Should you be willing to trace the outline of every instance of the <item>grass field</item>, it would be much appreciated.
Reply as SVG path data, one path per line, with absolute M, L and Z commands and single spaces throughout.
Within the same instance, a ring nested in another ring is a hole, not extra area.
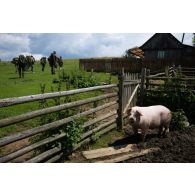
M 59 79 L 59 74 L 58 70 L 55 75 L 51 75 L 50 66 L 47 64 L 43 73 L 41 70 L 41 65 L 37 61 L 34 67 L 34 74 L 30 71 L 25 72 L 24 78 L 19 78 L 18 74 L 15 71 L 15 66 L 8 62 L 0 62 L 0 97 L 1 99 L 5 98 L 16 97 L 35 94 L 41 94 L 41 89 L 40 85 L 45 84 L 45 92 L 51 92 L 52 87 L 54 91 L 58 91 L 58 84 L 52 82 Z M 0 113 L 0 119 L 21 114 L 27 112 L 35 110 L 39 108 L 38 102 L 31 102 L 33 103 L 28 103 L 14 106 L 5 108 L 1 108 Z M 12 132 L 20 131 L 27 128 L 37 126 L 37 119 L 33 119 L 18 124 L 9 126 L 4 128 L 1 128 L 0 133 L 0 137 L 6 136 Z M 79 68 L 79 59 L 65 59 L 64 62 L 64 67 L 65 73 L 69 74 L 80 71 Z M 107 83 L 109 78 L 109 74 L 103 73 L 93 73 L 99 83 Z M 82 94 L 77 95 L 77 99 L 81 99 L 97 95 L 97 92 L 90 92 L 92 93 Z M 112 76 L 112 83 L 118 82 L 116 76 Z M 62 82 L 61 91 L 66 90 L 66 85 Z M 90 72 L 85 74 L 91 74 Z

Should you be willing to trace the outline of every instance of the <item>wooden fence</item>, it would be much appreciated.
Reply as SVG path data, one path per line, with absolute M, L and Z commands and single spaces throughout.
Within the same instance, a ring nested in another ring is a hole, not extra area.
M 149 69 L 144 71 L 145 72 L 143 76 L 144 77 L 143 79 L 145 83 L 145 88 L 147 91 L 155 89 L 155 87 L 158 87 L 164 85 L 165 81 L 170 80 L 184 81 L 186 85 L 186 87 L 192 91 L 194 91 L 195 89 L 195 68 L 183 67 L 180 66 L 176 67 L 166 67 L 164 72 L 153 74 L 151 74 Z M 175 84 L 174 87 L 177 87 Z M 180 75 L 178 78 L 178 74 Z M 170 84 L 169 86 L 171 87 Z M 156 89 L 155 91 L 157 91 Z M 171 88 L 170 89 L 171 91 Z
M 103 90 L 104 94 L 98 96 L 50 107 L 21 114 L 21 115 L 0 119 L 0 128 L 5 127 L 45 115 L 62 111 L 67 109 L 78 108 L 84 105 L 88 105 L 87 110 L 78 113 L 72 116 L 55 121 L 39 126 L 28 129 L 18 133 L 4 137 L 0 139 L 0 149 L 3 154 L 0 158 L 0 162 L 19 162 L 23 161 L 28 162 L 56 162 L 64 156 L 64 149 L 62 145 L 61 140 L 67 136 L 67 133 L 62 131 L 54 135 L 45 138 L 36 142 L 28 142 L 28 144 L 17 149 L 13 148 L 12 152 L 5 153 L 4 149 L 11 144 L 17 143 L 25 139 L 28 139 L 46 132 L 50 132 L 57 128 L 59 128 L 66 124 L 79 118 L 88 116 L 88 120 L 83 124 L 84 132 L 80 137 L 80 141 L 73 147 L 72 151 L 73 151 L 84 145 L 92 140 L 92 136 L 97 132 L 99 136 L 115 128 L 122 129 L 125 109 L 128 107 L 136 104 L 136 97 L 139 85 L 139 74 L 123 74 L 119 75 L 119 84 L 113 84 L 80 89 L 58 92 L 33 95 L 13 98 L 0 99 L 0 109 L 16 105 L 37 101 L 64 97 L 82 93 L 86 93 L 99 90 Z M 52 143 L 56 143 L 49 149 L 41 153 L 32 153 L 36 150 L 41 147 Z M 104 104 L 88 109 L 89 105 L 96 102 L 103 102 L 104 99 Z M 30 152 L 33 154 L 24 160 L 20 160 L 20 157 Z M 96 116 L 95 118 L 90 118 L 91 115 L 100 111 L 100 116 Z
M 105 72 L 116 73 L 120 72 L 122 68 L 123 68 L 125 72 L 138 73 L 140 73 L 142 68 L 145 68 L 150 69 L 151 72 L 160 72 L 164 71 L 165 67 L 170 66 L 168 67 L 175 66 L 173 65 L 178 66 L 182 64 L 183 67 L 186 67 L 195 68 L 195 60 L 190 60 L 190 61 L 186 59 L 175 59 L 137 59 L 119 58 L 101 59 L 97 59 L 94 58 L 90 59 L 80 59 L 79 62 L 80 69 L 82 69 L 87 71 L 91 71 L 92 69 L 96 72 Z

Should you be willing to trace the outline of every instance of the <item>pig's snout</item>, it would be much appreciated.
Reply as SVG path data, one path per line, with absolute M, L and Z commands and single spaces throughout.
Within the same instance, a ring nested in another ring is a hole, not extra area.
M 129 119 L 129 123 L 132 124 L 135 122 L 134 118 L 130 117 Z

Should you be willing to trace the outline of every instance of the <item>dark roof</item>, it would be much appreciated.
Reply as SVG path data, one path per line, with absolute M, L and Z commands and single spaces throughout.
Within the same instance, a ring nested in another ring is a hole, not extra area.
M 161 34 L 165 34 L 169 36 L 174 40 L 182 47 L 183 47 L 183 44 L 176 38 L 170 33 L 155 33 L 152 37 L 145 42 L 142 46 L 140 46 L 141 49 L 145 46 L 157 36 L 159 36 Z

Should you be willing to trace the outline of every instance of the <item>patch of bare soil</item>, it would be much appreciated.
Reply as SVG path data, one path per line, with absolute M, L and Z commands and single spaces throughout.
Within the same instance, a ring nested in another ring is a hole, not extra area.
M 172 131 L 168 134 L 166 138 L 159 138 L 157 134 L 157 132 L 152 131 L 148 134 L 146 138 L 145 145 L 146 148 L 155 147 L 160 147 L 161 151 L 160 152 L 152 153 L 146 155 L 141 157 L 128 160 L 125 162 L 135 163 L 133 162 L 144 163 L 155 163 L 153 162 L 160 163 L 194 163 L 195 161 L 195 127 L 192 127 L 184 131 Z M 121 141 L 124 142 L 125 140 L 130 143 L 135 142 L 137 141 L 134 135 L 130 135 L 129 137 L 124 138 L 124 140 L 120 140 L 117 142 Z

